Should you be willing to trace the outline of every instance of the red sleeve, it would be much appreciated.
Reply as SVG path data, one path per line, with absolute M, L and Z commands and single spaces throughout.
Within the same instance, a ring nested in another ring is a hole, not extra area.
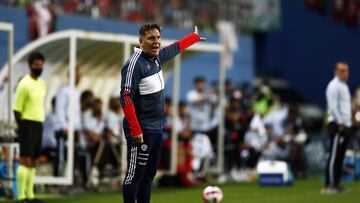
M 138 121 L 133 103 L 129 95 L 125 95 L 127 102 L 123 105 L 122 106 L 124 114 L 129 126 L 130 130 L 130 135 L 133 136 L 139 135 L 142 134 L 142 130 L 141 129 Z
M 177 41 L 177 44 L 178 42 L 180 48 L 180 52 L 182 52 L 187 48 L 197 42 L 200 41 L 200 36 L 194 33 L 193 33 L 191 34 L 190 34 Z

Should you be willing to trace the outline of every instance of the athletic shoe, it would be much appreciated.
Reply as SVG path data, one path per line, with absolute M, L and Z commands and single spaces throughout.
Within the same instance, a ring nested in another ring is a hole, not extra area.
M 325 187 L 321 189 L 320 194 L 326 195 L 330 194 L 334 194 L 337 192 L 331 187 Z

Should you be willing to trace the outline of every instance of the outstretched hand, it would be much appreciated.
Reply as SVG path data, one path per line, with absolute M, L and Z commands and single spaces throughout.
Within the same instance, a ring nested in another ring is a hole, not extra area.
M 199 35 L 197 26 L 195 26 L 195 28 L 194 33 L 198 35 Z M 199 36 L 200 37 L 200 41 L 204 41 L 207 39 Z

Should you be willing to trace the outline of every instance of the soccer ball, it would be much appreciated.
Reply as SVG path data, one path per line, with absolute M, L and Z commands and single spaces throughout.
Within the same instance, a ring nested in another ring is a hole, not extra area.
M 221 202 L 223 198 L 223 194 L 221 189 L 219 187 L 215 186 L 208 186 L 203 190 L 202 195 L 202 197 L 205 203 L 217 203 Z

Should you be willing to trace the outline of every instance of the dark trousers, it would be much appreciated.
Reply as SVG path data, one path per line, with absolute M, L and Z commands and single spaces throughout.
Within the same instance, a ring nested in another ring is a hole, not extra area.
M 54 171 L 55 171 L 55 176 L 64 176 L 65 170 L 65 161 L 66 151 L 65 147 L 66 139 L 67 134 L 66 136 L 62 131 L 58 131 L 56 132 L 57 146 L 57 158 L 56 162 L 57 164 Z
M 339 127 L 335 122 L 331 122 L 328 126 L 328 131 L 330 144 L 328 150 L 329 148 L 329 155 L 327 159 L 326 169 L 325 174 L 326 177 L 325 182 L 325 186 L 338 187 L 339 187 L 344 157 L 350 135 L 350 130 L 349 128 L 345 128 L 342 132 L 339 132 Z
M 54 171 L 54 175 L 57 176 L 64 176 L 65 174 L 65 169 L 67 157 L 67 148 L 66 144 L 67 140 L 67 135 L 62 132 L 64 131 L 60 130 L 55 133 L 57 142 L 57 146 L 56 151 L 57 152 L 56 163 Z M 79 133 L 80 132 L 76 131 L 74 133 L 75 138 L 74 141 L 74 167 L 79 168 L 82 172 L 83 170 L 82 169 L 86 168 L 86 172 L 88 172 L 89 164 L 91 164 L 90 156 L 85 150 L 81 149 L 78 145 L 79 141 L 78 137 Z M 84 176 L 85 178 L 87 175 L 85 172 Z
M 157 169 L 157 165 L 160 155 L 162 144 L 162 134 L 160 130 L 143 130 L 144 143 L 140 144 L 133 140 L 130 136 L 129 130 L 125 129 L 125 134 L 127 142 L 127 164 L 128 166 L 125 178 L 123 184 L 123 193 L 124 203 L 149 203 L 150 201 L 151 185 L 152 181 L 155 176 Z

